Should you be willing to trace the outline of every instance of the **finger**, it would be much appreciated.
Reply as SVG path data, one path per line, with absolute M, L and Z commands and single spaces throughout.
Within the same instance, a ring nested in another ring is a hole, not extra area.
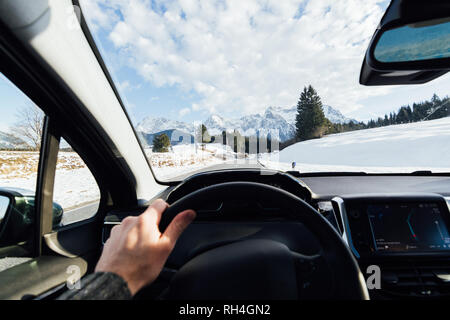
M 155 219 L 156 225 L 156 226 L 160 224 L 159 223 L 161 219 L 162 213 L 167 209 L 168 205 L 165 201 L 161 199 L 157 199 L 152 203 L 142 215 L 146 215 L 151 216 Z
M 120 226 L 124 227 L 122 228 L 127 228 L 128 226 L 132 224 L 136 221 L 137 217 L 133 216 L 128 216 L 126 217 L 121 221 Z
M 191 210 L 185 210 L 177 215 L 172 221 L 166 229 L 162 236 L 165 240 L 169 242 L 172 249 L 174 247 L 176 242 L 182 233 L 191 222 L 195 219 L 196 215 L 195 211 Z
M 116 234 L 120 232 L 121 226 L 122 225 L 116 225 L 111 229 L 110 233 L 110 237 L 108 238 L 114 237 L 112 236 L 116 236 Z

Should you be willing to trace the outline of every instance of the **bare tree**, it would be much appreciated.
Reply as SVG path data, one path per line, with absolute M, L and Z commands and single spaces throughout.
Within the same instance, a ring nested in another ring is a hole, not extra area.
M 37 151 L 40 150 L 42 133 L 43 130 L 44 114 L 36 105 L 30 102 L 30 103 L 23 107 L 18 110 L 16 114 L 17 122 L 12 126 L 11 130 L 13 135 L 21 139 L 27 143 L 30 148 Z

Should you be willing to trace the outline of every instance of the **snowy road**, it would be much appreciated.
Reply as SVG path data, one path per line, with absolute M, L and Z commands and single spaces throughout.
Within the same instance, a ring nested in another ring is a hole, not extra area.
M 198 170 L 192 171 L 175 177 L 170 179 L 172 181 L 179 181 L 183 180 L 188 177 L 195 174 L 208 171 L 224 170 L 231 169 L 260 169 L 264 168 L 263 166 L 258 163 L 253 161 L 251 162 L 240 161 L 236 162 L 234 161 L 231 161 L 220 164 L 217 164 L 205 167 Z

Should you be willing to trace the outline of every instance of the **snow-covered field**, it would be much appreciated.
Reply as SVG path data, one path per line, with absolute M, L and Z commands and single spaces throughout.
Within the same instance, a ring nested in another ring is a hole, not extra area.
M 94 178 L 80 157 L 74 152 L 60 152 L 58 158 L 57 169 L 55 179 L 54 200 L 62 206 L 65 210 L 98 200 L 100 196 L 98 188 Z M 0 187 L 10 187 L 26 189 L 34 191 L 36 187 L 36 181 L 39 156 L 39 152 L 5 151 L 0 151 Z
M 296 170 L 303 172 L 330 171 L 345 171 L 386 172 L 410 172 L 420 170 L 430 170 L 434 172 L 450 172 L 450 117 L 434 120 L 376 128 L 331 135 L 321 138 L 298 143 L 284 149 L 278 154 L 264 155 L 262 163 L 271 168 L 282 170 L 291 170 L 291 162 L 296 161 Z

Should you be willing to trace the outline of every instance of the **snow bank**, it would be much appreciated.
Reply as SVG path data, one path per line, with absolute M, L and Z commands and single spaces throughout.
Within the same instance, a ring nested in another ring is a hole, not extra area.
M 291 164 L 294 160 L 297 164 L 296 169 L 302 172 L 327 171 L 355 171 L 378 172 L 409 172 L 419 170 L 430 170 L 437 172 L 450 172 L 450 117 L 441 119 L 362 130 L 331 135 L 321 138 L 298 143 L 288 147 L 279 153 L 279 159 L 274 155 L 263 157 L 265 165 L 271 168 L 285 170 L 291 170 Z

